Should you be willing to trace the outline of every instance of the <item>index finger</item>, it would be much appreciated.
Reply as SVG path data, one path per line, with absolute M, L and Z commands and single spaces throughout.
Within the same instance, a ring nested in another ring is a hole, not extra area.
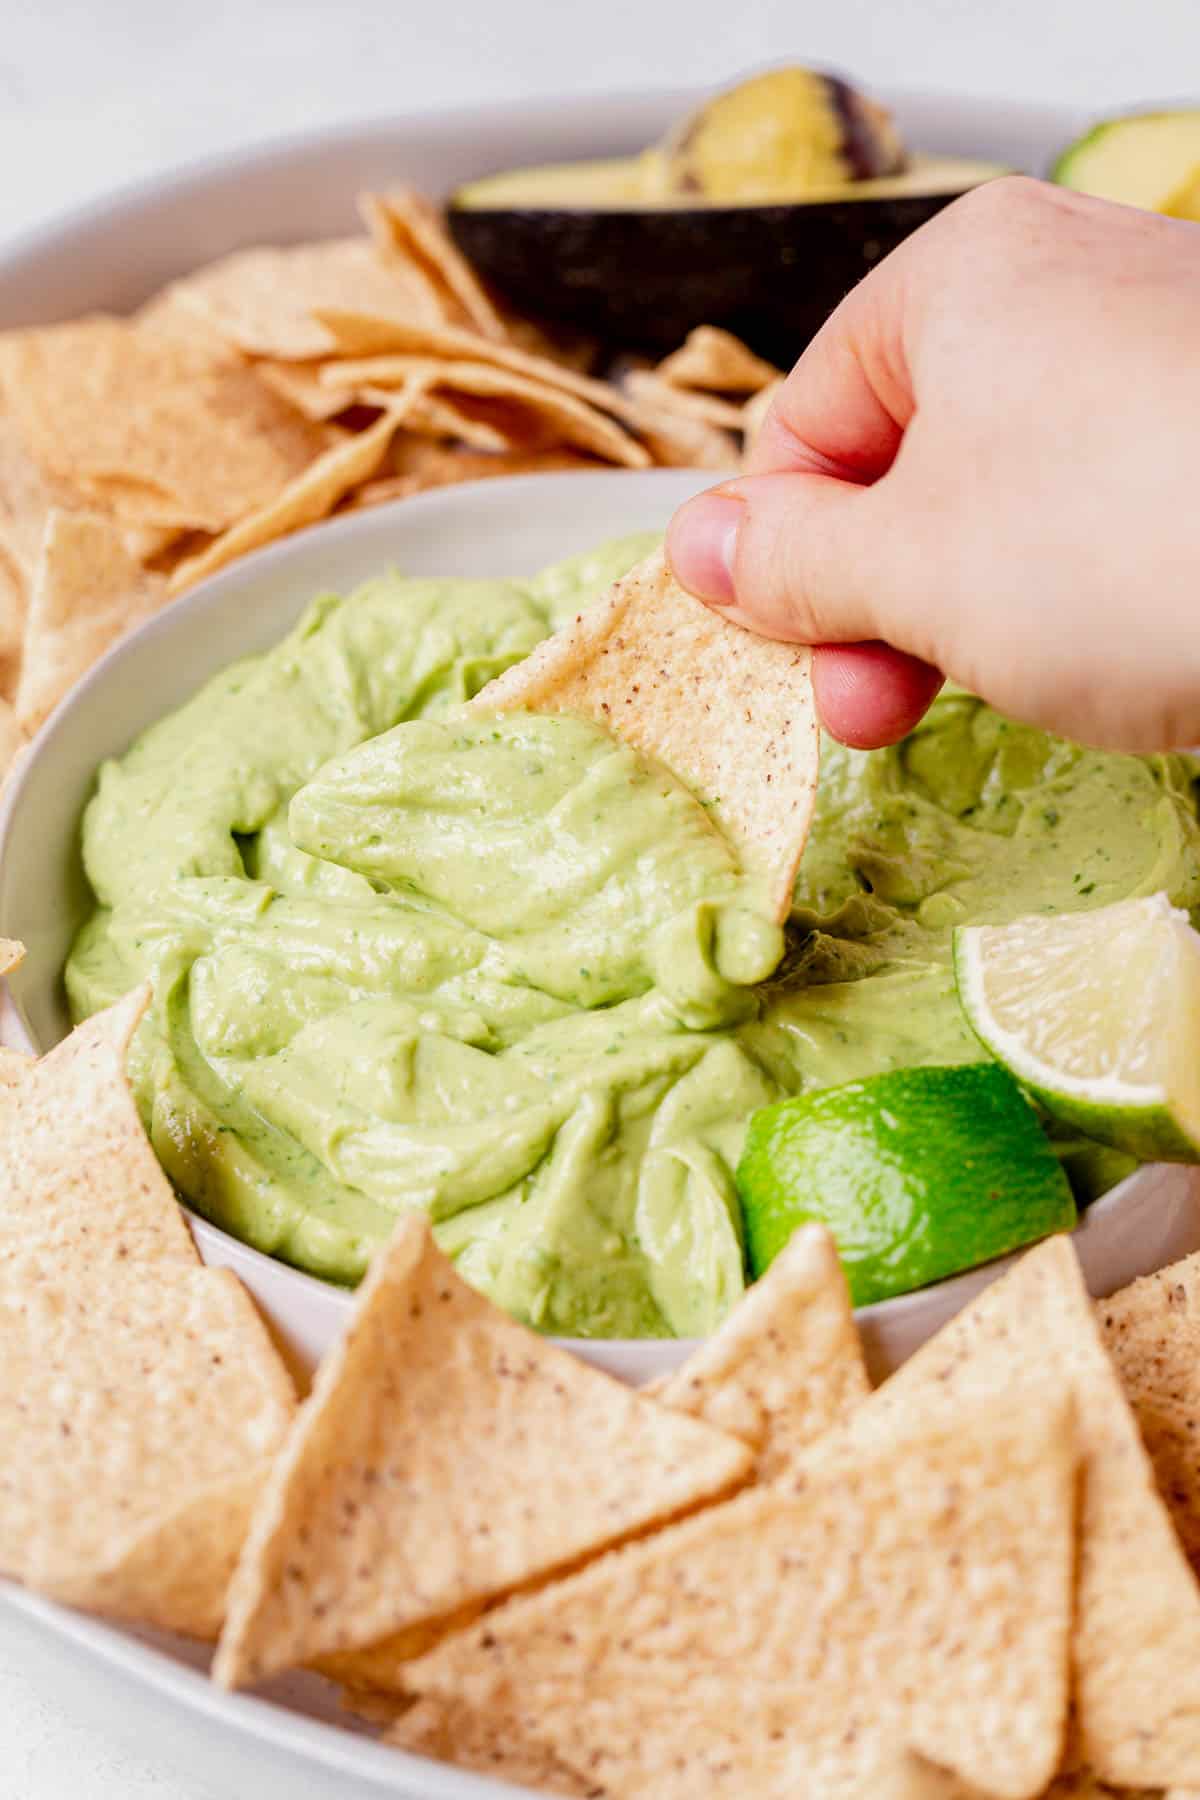
M 755 474 L 795 471 L 822 473 L 859 485 L 872 483 L 890 468 L 915 407 L 903 348 L 903 323 L 906 281 L 898 259 L 893 255 L 849 294 L 798 359 L 779 393 L 748 456 L 745 472 Z

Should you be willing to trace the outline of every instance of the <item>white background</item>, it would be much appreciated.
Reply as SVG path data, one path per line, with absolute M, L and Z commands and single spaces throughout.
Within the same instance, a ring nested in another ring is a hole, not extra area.
M 787 57 L 834 65 L 868 82 L 1050 101 L 1100 111 L 1200 90 L 1200 4 L 1192 0 L 916 0 L 487 0 L 187 0 L 0 0 L 0 240 L 112 187 L 197 156 L 313 126 L 471 101 L 645 86 L 718 83 L 762 61 Z M 55 1679 L 54 1662 L 0 1624 L 0 1797 L 17 1800 L 285 1800 L 286 1778 L 272 1791 L 256 1775 L 252 1795 L 197 1771 L 169 1725 L 132 1713 L 100 1717 L 77 1673 Z
M 1193 0 L 890 0 L 186 0 L 0 0 L 0 236 L 113 185 L 206 152 L 312 126 L 446 104 L 608 88 L 719 83 L 765 59 L 789 57 L 837 65 L 869 82 L 1109 108 L 1200 89 L 1200 6 Z

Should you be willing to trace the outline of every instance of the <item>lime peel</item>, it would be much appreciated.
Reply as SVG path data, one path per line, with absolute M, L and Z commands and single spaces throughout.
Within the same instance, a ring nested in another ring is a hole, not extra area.
M 1147 1160 L 1200 1162 L 1200 936 L 1163 893 L 1079 914 L 1031 916 L 1006 925 L 959 927 L 954 938 L 955 973 L 964 1013 L 980 1041 L 1053 1116 L 1094 1139 Z

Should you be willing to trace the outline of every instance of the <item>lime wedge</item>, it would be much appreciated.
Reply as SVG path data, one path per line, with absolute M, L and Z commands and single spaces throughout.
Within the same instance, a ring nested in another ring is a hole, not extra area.
M 1012 1077 L 993 1062 L 962 1066 L 905 1069 L 786 1100 L 753 1114 L 737 1176 L 752 1272 L 760 1276 L 800 1224 L 816 1220 L 827 1225 L 835 1239 L 855 1305 L 867 1304 L 920 1288 L 1072 1226 L 1077 1218 L 1069 1184 L 1028 1100 Z
M 961 927 L 955 934 L 955 964 L 959 995 L 968 1020 L 985 1046 L 1055 1117 L 1090 1137 L 1145 1160 L 1200 1161 L 1200 938 L 1185 915 L 1160 894 L 1074 915 L 1033 916 L 1002 926 Z

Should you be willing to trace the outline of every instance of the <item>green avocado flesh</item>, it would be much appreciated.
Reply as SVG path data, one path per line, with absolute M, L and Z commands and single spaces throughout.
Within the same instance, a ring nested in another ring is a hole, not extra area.
M 462 211 L 498 211 L 557 210 L 603 211 L 637 209 L 703 210 L 730 206 L 811 204 L 835 201 L 886 201 L 920 196 L 960 193 L 1006 172 L 1003 166 L 969 159 L 935 156 L 913 156 L 902 173 L 870 179 L 831 181 L 753 199 L 708 198 L 695 192 L 670 192 L 666 187 L 661 152 L 652 150 L 635 157 L 511 170 L 467 184 L 452 196 L 450 208 Z
M 1100 123 L 1064 151 L 1053 166 L 1052 177 L 1059 184 L 1099 197 L 1185 219 L 1200 220 L 1200 108 L 1130 116 Z
M 1200 903 L 1195 769 L 1184 757 L 1131 758 L 1081 750 L 1002 720 L 970 697 L 948 693 L 900 747 L 868 755 L 827 744 L 816 817 L 786 938 L 769 921 L 701 804 L 668 775 L 581 720 L 462 715 L 457 708 L 609 584 L 649 547 L 628 539 L 524 581 L 417 581 L 384 574 L 346 599 L 323 595 L 274 651 L 234 665 L 102 771 L 83 823 L 84 863 L 98 903 L 71 952 L 65 979 L 75 1017 L 85 1017 L 149 978 L 154 998 L 131 1052 L 130 1075 L 157 1152 L 177 1188 L 200 1213 L 262 1249 L 327 1278 L 353 1283 L 403 1211 L 421 1207 L 466 1278 L 514 1314 L 547 1331 L 594 1336 L 692 1335 L 715 1327 L 745 1282 L 742 1224 L 733 1178 L 751 1114 L 788 1095 L 916 1064 L 978 1062 L 979 1049 L 958 1008 L 950 957 L 953 925 L 1093 905 L 1165 889 L 1183 907 Z

